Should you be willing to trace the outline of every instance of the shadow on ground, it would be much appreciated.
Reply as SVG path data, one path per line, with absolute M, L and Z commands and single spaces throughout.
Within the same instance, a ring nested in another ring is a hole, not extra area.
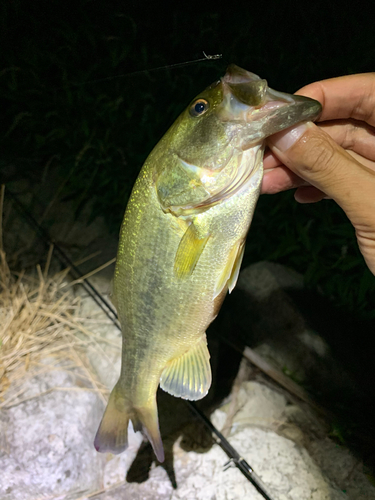
M 330 437 L 347 446 L 370 469 L 375 470 L 375 427 L 373 419 L 375 404 L 375 389 L 369 381 L 373 379 L 373 362 L 375 351 L 371 341 L 375 326 L 375 321 L 361 321 L 341 310 L 335 309 L 333 305 L 316 293 L 299 288 L 279 288 L 261 299 L 239 287 L 226 299 L 218 317 L 207 332 L 213 373 L 213 384 L 208 396 L 197 404 L 208 416 L 225 401 L 229 394 L 238 371 L 245 345 L 257 350 L 304 387 L 314 401 L 323 408 L 331 430 Z M 180 446 L 187 451 L 206 452 L 211 448 L 213 441 L 209 431 L 192 413 L 186 403 L 159 390 L 158 399 L 160 425 L 166 458 L 163 464 L 173 487 L 177 487 L 173 463 L 173 444 L 181 437 Z M 140 448 L 136 457 L 126 476 L 127 482 L 145 482 L 155 458 L 150 445 L 145 442 Z M 227 344 L 227 340 L 236 346 L 237 350 Z

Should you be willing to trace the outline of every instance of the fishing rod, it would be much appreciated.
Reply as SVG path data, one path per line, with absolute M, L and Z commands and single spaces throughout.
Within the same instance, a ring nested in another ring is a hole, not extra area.
M 236 466 L 242 473 L 253 485 L 262 496 L 267 500 L 273 500 L 266 487 L 260 478 L 244 458 L 240 456 L 240 455 L 224 436 L 212 423 L 206 416 L 196 405 L 196 404 L 190 401 L 186 401 L 192 412 L 199 417 L 212 434 L 216 436 L 215 441 L 223 450 L 229 458 L 229 460 L 224 466 L 224 470 L 226 470 L 232 466 Z
M 90 296 L 119 330 L 121 331 L 121 327 L 119 322 L 117 313 L 109 303 L 103 296 L 83 275 L 61 248 L 51 238 L 46 230 L 40 225 L 14 193 L 7 189 L 7 193 L 13 201 L 18 211 L 24 218 L 29 225 L 35 230 L 47 247 L 52 245 L 56 252 L 56 256 L 62 265 L 69 267 L 69 271 L 75 280 L 79 280 L 79 282 Z M 224 466 L 224 471 L 233 466 L 237 467 L 241 472 L 253 485 L 265 500 L 275 500 L 268 491 L 261 479 L 250 465 L 237 451 L 199 408 L 192 402 L 185 400 L 190 409 L 204 424 L 214 437 L 215 441 L 229 457 L 229 461 Z
M 61 264 L 68 267 L 70 273 L 75 280 L 80 280 L 80 283 L 107 316 L 121 332 L 121 329 L 117 314 L 112 306 L 88 280 L 84 278 L 82 274 L 79 270 L 56 242 L 53 241 L 47 232 L 28 211 L 25 206 L 21 203 L 16 195 L 7 189 L 7 193 L 13 201 L 18 209 L 19 213 L 21 213 L 29 224 L 40 236 L 44 243 L 48 246 L 52 245 Z

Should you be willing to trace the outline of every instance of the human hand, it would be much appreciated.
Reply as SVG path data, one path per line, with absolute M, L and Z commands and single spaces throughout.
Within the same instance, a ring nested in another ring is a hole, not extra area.
M 359 247 L 371 272 L 375 275 L 375 73 L 368 73 L 335 78 L 314 83 L 300 89 L 297 94 L 304 95 L 315 99 L 322 103 L 323 109 L 317 125 L 309 122 L 271 136 L 268 140 L 270 152 L 266 154 L 264 162 L 265 171 L 261 193 L 271 194 L 296 187 L 295 198 L 299 203 L 309 203 L 316 202 L 328 197 L 336 201 L 346 213 L 355 229 Z

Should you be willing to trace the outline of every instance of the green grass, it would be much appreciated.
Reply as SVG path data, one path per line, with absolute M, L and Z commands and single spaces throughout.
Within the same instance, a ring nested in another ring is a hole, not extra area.
M 247 10 L 177 10 L 162 13 L 157 6 L 118 7 L 116 3 L 79 0 L 73 7 L 57 1 L 28 3 L 5 1 L 0 7 L 0 37 L 3 49 L 0 71 L 0 93 L 4 104 L 0 123 L 1 145 L 1 163 L 15 165 L 14 177 L 30 177 L 37 183 L 49 178 L 50 172 L 57 172 L 60 179 L 60 197 L 73 201 L 77 215 L 88 201 L 94 200 L 92 218 L 103 214 L 112 233 L 117 233 L 131 188 L 145 158 L 175 118 L 196 94 L 222 74 L 227 63 L 234 62 L 267 78 L 275 89 L 292 92 L 308 82 L 336 75 L 369 70 L 374 56 L 372 18 L 366 10 L 348 12 L 340 17 L 334 5 L 315 2 L 308 7 L 284 5 L 282 11 L 272 6 L 249 6 Z M 367 269 L 358 250 L 352 228 L 339 208 L 329 201 L 312 206 L 297 205 L 290 193 L 261 197 L 248 240 L 245 263 L 267 259 L 285 264 L 303 273 L 307 282 L 340 305 L 361 315 L 373 317 L 374 279 Z M 209 54 L 223 53 L 222 60 L 156 71 L 151 68 L 202 58 L 203 49 Z

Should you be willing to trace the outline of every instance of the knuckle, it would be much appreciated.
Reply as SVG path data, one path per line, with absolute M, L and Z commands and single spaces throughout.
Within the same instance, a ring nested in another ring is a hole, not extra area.
M 329 174 L 336 169 L 338 163 L 337 154 L 337 149 L 328 136 L 326 137 L 320 134 L 309 139 L 309 146 L 306 151 L 304 164 L 303 166 L 306 172 L 313 173 L 320 173 L 318 172 Z

